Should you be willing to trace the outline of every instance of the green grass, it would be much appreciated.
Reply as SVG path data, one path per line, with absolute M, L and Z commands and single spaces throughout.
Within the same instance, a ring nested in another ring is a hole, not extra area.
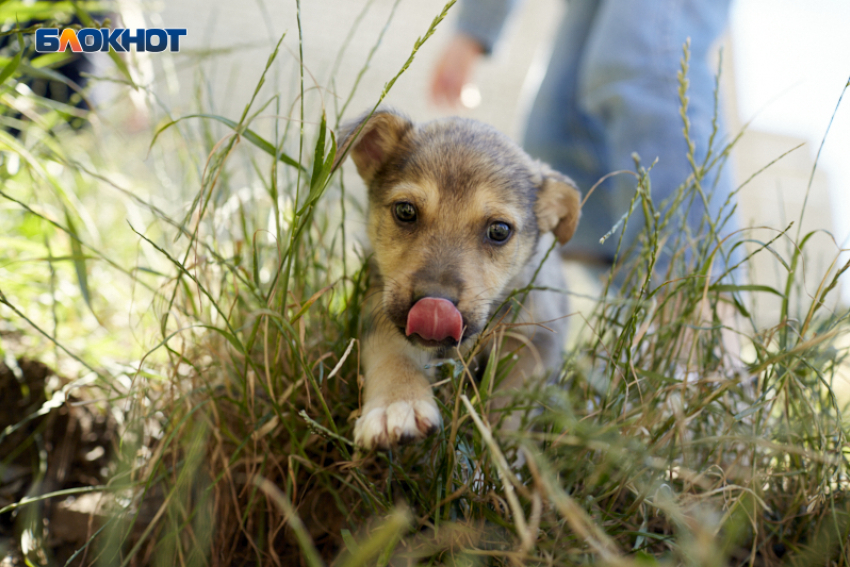
M 250 101 L 238 117 L 216 116 L 200 105 L 192 117 L 163 115 L 155 132 L 138 142 L 121 134 L 122 117 L 99 111 L 90 130 L 71 131 L 66 118 L 77 113 L 15 88 L 29 68 L 13 67 L 2 86 L 3 125 L 23 129 L 19 138 L 0 131 L 0 349 L 6 358 L 35 357 L 57 369 L 75 402 L 116 420 L 119 434 L 111 444 L 108 482 L 53 490 L 102 492 L 106 511 L 91 523 L 89 543 L 73 560 L 106 565 L 361 565 L 365 564 L 845 565 L 850 564 L 846 410 L 833 388 L 846 356 L 847 311 L 826 302 L 844 268 L 833 264 L 812 296 L 798 283 L 810 235 L 786 229 L 770 242 L 751 242 L 749 254 L 774 254 L 787 280 L 783 289 L 717 281 L 717 267 L 731 246 L 715 236 L 735 199 L 698 234 L 682 233 L 681 219 L 651 199 L 651 171 L 637 163 L 634 205 L 649 220 L 607 289 L 565 359 L 558 384 L 534 386 L 516 395 L 515 406 L 529 417 L 520 432 L 491 431 L 486 424 L 491 390 L 510 366 L 510 353 L 494 352 L 481 385 L 472 380 L 464 361 L 443 364 L 438 396 L 446 427 L 426 442 L 388 453 L 362 454 L 350 442 L 358 406 L 360 307 L 369 279 L 349 228 L 359 206 L 347 186 L 352 172 L 331 172 L 337 146 L 332 127 L 344 118 L 320 102 L 298 66 L 299 92 L 289 101 L 263 87 L 279 63 L 275 49 Z M 46 550 L 51 528 L 42 522 L 44 493 L 35 488 L 0 511 L 0 520 L 16 527 L 14 540 L 31 564 L 54 564 Z M 694 174 L 678 188 L 677 203 L 703 198 L 705 173 L 723 166 L 737 138 L 724 147 L 718 139 L 704 163 L 692 162 Z M 29 450 L 34 471 L 46 471 L 50 458 L 39 426 L 15 454 L 0 452 L 0 472 Z M 757 325 L 750 308 L 760 293 L 782 297 L 782 314 L 768 325 Z M 382 100 L 439 22 L 440 15 L 414 44 L 410 58 L 378 95 Z M 655 268 L 661 244 L 678 252 L 665 274 Z M 686 48 L 680 77 L 682 113 L 687 137 Z M 254 126 L 258 115 L 293 113 L 270 128 Z M 166 198 L 162 179 L 192 192 Z M 13 113 L 25 103 L 35 109 L 23 123 Z M 150 146 L 147 166 L 139 167 L 126 156 L 144 156 Z M 31 61 L 31 47 L 18 61 Z M 5 59 L 13 66 L 16 46 Z

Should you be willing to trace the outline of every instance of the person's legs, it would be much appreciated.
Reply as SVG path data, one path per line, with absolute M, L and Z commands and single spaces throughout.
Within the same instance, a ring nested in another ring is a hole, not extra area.
M 530 112 L 522 144 L 529 154 L 547 163 L 557 170 L 571 177 L 583 192 L 587 192 L 609 169 L 602 121 L 581 111 L 578 104 L 578 94 L 580 66 L 599 4 L 596 0 L 572 0 L 556 36 L 547 70 Z M 615 212 L 609 185 L 598 189 L 582 211 L 581 228 L 566 247 L 571 254 L 597 259 L 599 251 L 598 239 L 615 223 Z
M 600 0 L 578 67 L 578 107 L 602 125 L 603 139 L 609 157 L 608 170 L 634 170 L 633 151 L 639 155 L 644 166 L 649 166 L 655 159 L 659 160 L 650 175 L 654 202 L 659 203 L 671 196 L 693 171 L 688 159 L 679 107 L 677 75 L 685 41 L 691 39 L 689 103 L 690 135 L 695 144 L 696 163 L 700 164 L 706 153 L 714 112 L 714 71 L 707 66 L 708 50 L 725 28 L 730 0 Z M 614 190 L 604 205 L 612 207 L 612 217 L 617 220 L 627 209 L 636 187 L 634 176 L 621 175 L 613 179 Z M 709 213 L 714 219 L 732 188 L 728 172 L 718 178 L 713 171 L 702 182 L 703 192 L 712 194 L 709 203 Z M 688 228 L 694 233 L 700 227 L 705 210 L 698 196 L 688 211 Z M 630 220 L 624 242 L 631 243 L 644 223 L 639 213 Z M 601 256 L 611 255 L 619 238 L 613 237 L 599 247 Z M 609 227 L 591 227 L 597 240 Z M 737 228 L 734 218 L 723 232 L 728 233 Z

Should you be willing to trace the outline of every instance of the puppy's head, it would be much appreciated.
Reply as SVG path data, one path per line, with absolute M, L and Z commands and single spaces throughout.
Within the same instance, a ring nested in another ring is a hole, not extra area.
M 398 331 L 420 346 L 446 348 L 481 332 L 490 314 L 512 288 L 510 284 L 529 262 L 541 233 L 551 231 L 562 244 L 571 238 L 579 218 L 580 194 L 570 179 L 533 160 L 500 132 L 480 122 L 455 117 L 416 125 L 397 112 L 382 110 L 350 124 L 340 135 L 341 145 L 338 155 L 350 154 L 369 191 L 368 234 L 374 249 L 374 258 L 383 282 L 382 313 Z

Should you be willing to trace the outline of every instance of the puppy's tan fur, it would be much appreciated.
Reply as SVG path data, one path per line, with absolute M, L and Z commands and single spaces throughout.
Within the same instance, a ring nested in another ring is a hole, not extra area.
M 372 286 L 367 303 L 362 355 L 365 380 L 362 413 L 355 426 L 355 442 L 364 448 L 385 448 L 424 437 L 440 428 L 441 416 L 433 397 L 425 366 L 435 358 L 463 354 L 511 290 L 527 286 L 554 237 L 563 243 L 570 239 L 578 223 L 581 196 L 571 180 L 529 157 L 518 146 L 490 126 L 471 120 L 452 118 L 416 125 L 395 111 L 381 110 L 348 126 L 341 134 L 339 155 L 350 154 L 369 191 L 368 234 L 372 247 Z M 532 323 L 545 321 L 553 332 L 531 325 L 518 327 L 523 335 L 510 339 L 509 350 L 527 343 L 505 384 L 515 388 L 531 376 L 542 376 L 560 361 L 566 303 L 562 294 L 533 291 L 523 307 L 519 320 Z M 404 336 L 408 311 L 421 297 L 437 297 L 452 300 L 462 316 L 464 328 L 461 344 L 427 344 L 416 335 Z M 540 286 L 564 287 L 556 253 L 544 263 L 535 283 Z M 497 222 L 511 226 L 511 235 L 502 245 L 488 237 L 489 226 Z M 393 211 L 399 202 L 411 203 L 416 211 L 416 222 L 400 222 Z

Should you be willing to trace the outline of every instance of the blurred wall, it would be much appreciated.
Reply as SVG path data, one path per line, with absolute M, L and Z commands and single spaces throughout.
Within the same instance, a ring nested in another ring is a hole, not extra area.
M 298 58 L 298 30 L 295 2 L 226 2 L 222 0 L 173 0 L 163 4 L 160 13 L 147 13 L 150 23 L 190 28 L 184 41 L 184 51 L 198 61 L 206 54 L 216 53 L 203 67 L 209 93 L 214 100 L 218 111 L 232 115 L 240 111 L 248 99 L 276 40 L 286 31 L 279 87 L 286 101 L 293 101 L 297 83 L 292 64 Z M 316 83 L 325 90 L 323 98 L 326 105 L 343 104 L 393 10 L 394 0 L 303 0 L 301 13 L 304 59 L 312 76 L 306 78 L 308 88 Z M 505 38 L 511 49 L 500 49 L 496 56 L 482 66 L 476 79 L 483 95 L 480 106 L 474 110 L 459 109 L 461 114 L 487 121 L 515 137 L 518 133 L 517 104 L 527 72 L 538 49 L 544 49 L 565 9 L 564 0 L 537 0 L 527 3 L 507 28 Z M 398 1 L 391 25 L 387 27 L 346 113 L 353 117 L 375 104 L 386 81 L 393 77 L 409 56 L 415 40 L 423 34 L 444 5 L 440 0 Z M 427 100 L 428 79 L 435 59 L 452 32 L 456 15 L 453 8 L 434 36 L 420 49 L 413 64 L 395 85 L 385 102 L 402 110 L 416 120 L 425 120 L 444 115 L 449 111 L 432 107 Z M 170 101 L 176 106 L 188 103 L 195 94 L 190 91 L 199 68 L 184 61 L 178 64 L 176 75 L 180 85 L 178 93 L 171 84 Z M 333 82 L 329 81 L 329 73 L 352 25 L 367 5 L 367 10 L 345 51 Z

